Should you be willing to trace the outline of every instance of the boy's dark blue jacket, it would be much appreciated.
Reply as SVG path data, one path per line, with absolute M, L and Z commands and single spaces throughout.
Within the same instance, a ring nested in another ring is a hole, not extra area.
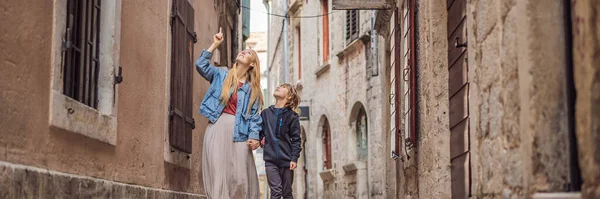
M 276 108 L 273 106 L 268 107 L 270 108 L 264 110 L 261 114 L 262 120 L 262 129 L 260 132 L 260 139 L 265 138 L 264 147 L 264 160 L 277 165 L 280 167 L 290 167 L 290 161 L 297 162 L 301 151 L 301 140 L 299 118 L 298 114 L 289 108 Z

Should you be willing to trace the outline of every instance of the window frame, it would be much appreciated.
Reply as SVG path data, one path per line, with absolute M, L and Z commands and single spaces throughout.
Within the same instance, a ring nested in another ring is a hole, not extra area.
M 415 18 L 415 5 L 414 0 L 405 0 L 401 7 L 396 7 L 394 11 L 393 29 L 389 35 L 393 41 L 390 51 L 393 51 L 393 60 L 390 65 L 390 111 L 390 121 L 392 121 L 390 125 L 391 144 L 391 158 L 395 159 L 400 157 L 402 153 L 401 145 L 403 145 L 405 152 L 416 146 L 417 139 L 416 120 L 417 103 L 416 102 L 416 82 L 417 78 L 416 73 L 416 41 L 415 29 L 416 25 Z M 404 134 L 404 140 L 400 139 Z
M 100 38 L 99 48 L 100 52 L 97 88 L 98 103 L 96 109 L 73 99 L 64 94 L 63 55 L 63 44 L 66 36 L 67 18 L 67 0 L 54 0 L 54 14 L 52 35 L 51 64 L 51 83 L 49 119 L 49 126 L 53 128 L 61 129 L 88 137 L 114 146 L 117 142 L 117 99 L 118 88 L 115 84 L 115 71 L 119 67 L 121 16 L 121 0 L 111 1 L 105 1 L 100 5 L 102 13 L 100 16 L 100 29 L 98 33 Z
M 400 34 L 402 46 L 401 53 L 401 60 L 403 68 L 402 73 L 402 78 L 404 81 L 402 91 L 405 107 L 403 111 L 402 121 L 404 122 L 404 137 L 405 147 L 411 148 L 415 146 L 417 137 L 416 125 L 417 121 L 416 114 L 417 109 L 416 96 L 417 66 L 416 63 L 416 40 L 415 29 L 416 25 L 415 18 L 416 13 L 415 0 L 405 0 L 402 9 L 403 11 L 401 23 L 404 24 L 400 27 L 405 27 L 405 29 L 401 29 L 401 34 Z
M 390 49 L 393 53 L 393 59 L 390 65 L 390 78 L 389 83 L 390 87 L 390 96 L 389 100 L 390 106 L 390 122 L 391 146 L 391 158 L 395 159 L 400 157 L 400 139 L 401 133 L 400 129 L 401 125 L 400 117 L 399 113 L 401 113 L 400 99 L 399 94 L 402 93 L 400 89 L 399 82 L 401 78 L 400 74 L 401 74 L 399 65 L 400 65 L 400 57 L 401 52 L 400 45 L 401 47 L 400 38 L 400 28 L 401 26 L 398 7 L 395 7 L 394 14 L 392 30 L 390 34 L 391 40 L 393 40 L 393 44 Z

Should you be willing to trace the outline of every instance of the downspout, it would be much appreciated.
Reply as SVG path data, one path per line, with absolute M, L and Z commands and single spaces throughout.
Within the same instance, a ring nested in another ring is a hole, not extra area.
M 284 34 L 283 35 L 283 49 L 282 68 L 282 77 L 280 77 L 282 81 L 282 83 L 288 83 L 287 79 L 288 59 L 288 27 L 289 19 L 287 14 L 288 4 L 288 0 L 283 0 L 284 4 L 283 5 L 283 14 L 286 16 L 284 20 L 283 27 Z
M 373 54 L 372 60 L 373 59 L 371 67 L 371 74 L 369 78 L 374 76 L 378 76 L 379 70 L 378 64 L 379 60 L 378 49 L 378 35 L 377 31 L 375 27 L 377 14 L 378 10 L 374 10 L 373 12 L 372 10 L 371 23 L 371 46 Z

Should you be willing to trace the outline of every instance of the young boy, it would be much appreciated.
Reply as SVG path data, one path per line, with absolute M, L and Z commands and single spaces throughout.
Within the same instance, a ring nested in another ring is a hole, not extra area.
M 293 198 L 292 194 L 293 172 L 297 165 L 297 161 L 301 151 L 301 143 L 299 119 L 296 109 L 300 100 L 294 87 L 289 84 L 283 84 L 278 87 L 273 95 L 276 99 L 276 103 L 263 111 L 261 114 L 263 121 L 263 127 L 260 133 L 261 143 L 264 149 L 264 156 L 267 179 L 271 192 L 271 199 L 289 198 Z

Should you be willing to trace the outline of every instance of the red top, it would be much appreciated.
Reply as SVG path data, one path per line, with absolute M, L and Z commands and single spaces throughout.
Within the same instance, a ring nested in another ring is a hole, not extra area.
M 237 101 L 238 97 L 237 92 L 237 88 L 235 92 L 234 91 L 229 100 L 229 101 L 228 105 L 224 108 L 223 113 L 232 114 L 230 115 L 235 115 L 236 113 Z M 243 85 L 244 84 L 240 82 L 238 85 L 238 89 L 242 87 Z

